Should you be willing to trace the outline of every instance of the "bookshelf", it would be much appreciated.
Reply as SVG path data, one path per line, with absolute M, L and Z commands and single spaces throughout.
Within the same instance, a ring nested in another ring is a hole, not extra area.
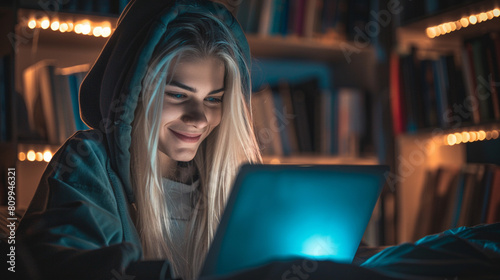
M 454 4 L 440 7 L 423 2 L 407 2 L 404 8 L 412 11 L 401 15 L 399 24 L 394 32 L 396 42 L 390 68 L 391 92 L 394 132 L 396 136 L 396 170 L 394 183 L 397 187 L 398 219 L 398 243 L 412 241 L 438 230 L 426 230 L 422 218 L 424 205 L 430 206 L 428 198 L 451 186 L 454 187 L 461 184 L 467 185 L 465 172 L 473 166 L 500 163 L 489 158 L 488 153 L 496 153 L 500 147 L 498 138 L 500 126 L 500 115 L 494 111 L 500 109 L 500 103 L 495 97 L 498 85 L 495 85 L 500 64 L 486 55 L 498 56 L 500 48 L 490 48 L 489 44 L 495 41 L 485 38 L 500 31 L 499 4 L 494 1 L 458 1 Z M 442 178 L 432 179 L 432 172 L 438 170 L 456 170 L 458 181 L 449 183 L 449 186 L 443 187 Z M 495 178 L 495 171 L 486 170 L 476 182 L 477 188 L 483 185 L 485 178 Z M 429 220 L 437 220 L 442 212 L 427 213 Z M 477 44 L 477 53 L 469 52 L 466 46 Z M 481 77 L 488 77 L 491 73 L 493 82 L 481 83 Z M 471 147 L 488 147 L 488 151 L 479 153 Z M 498 181 L 489 181 L 488 186 L 499 188 Z M 457 215 L 464 215 L 464 211 L 453 212 Z M 435 184 L 435 189 L 430 188 L 429 184 Z M 485 55 L 483 60 L 477 54 Z M 483 65 L 477 63 L 480 58 Z M 455 207 L 464 208 L 464 204 Z M 486 97 L 481 100 L 481 93 Z M 483 202 L 489 199 L 484 196 Z

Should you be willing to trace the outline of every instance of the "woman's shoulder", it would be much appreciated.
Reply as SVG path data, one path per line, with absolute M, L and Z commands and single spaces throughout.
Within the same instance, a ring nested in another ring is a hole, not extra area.
M 84 173 L 91 171 L 94 173 L 99 170 L 106 171 L 109 158 L 107 150 L 106 137 L 101 131 L 93 129 L 82 131 L 77 132 L 67 139 L 65 143 L 57 150 L 49 164 L 50 169 L 60 177 Z

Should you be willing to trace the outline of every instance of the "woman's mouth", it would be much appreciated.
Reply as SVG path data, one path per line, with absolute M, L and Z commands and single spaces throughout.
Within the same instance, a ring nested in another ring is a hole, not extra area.
M 202 134 L 183 133 L 174 131 L 175 130 L 170 129 L 170 130 L 176 137 L 185 142 L 191 143 L 195 143 L 198 142 L 201 137 Z

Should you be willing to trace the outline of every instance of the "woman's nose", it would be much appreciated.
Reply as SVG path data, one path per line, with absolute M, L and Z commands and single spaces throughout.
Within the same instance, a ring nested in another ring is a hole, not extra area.
M 199 104 L 198 102 L 192 102 L 188 104 L 186 104 L 186 109 L 184 114 L 182 115 L 181 120 L 188 125 L 191 125 L 197 128 L 203 128 L 207 126 L 208 122 L 206 114 L 204 109 L 203 104 Z

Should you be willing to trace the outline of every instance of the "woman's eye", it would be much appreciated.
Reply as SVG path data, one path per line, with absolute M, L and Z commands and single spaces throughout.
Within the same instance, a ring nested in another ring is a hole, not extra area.
M 165 94 L 169 97 L 173 98 L 174 99 L 181 99 L 185 97 L 185 95 L 184 94 L 176 93 L 170 93 L 166 92 Z
M 222 102 L 222 97 L 207 97 L 205 100 L 211 103 L 213 103 L 217 104 Z

